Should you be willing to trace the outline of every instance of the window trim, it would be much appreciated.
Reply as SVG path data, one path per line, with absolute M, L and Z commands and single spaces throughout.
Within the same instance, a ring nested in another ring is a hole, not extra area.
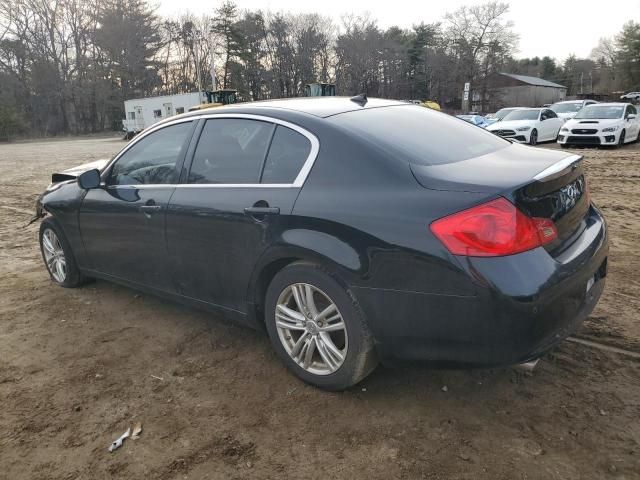
M 284 120 L 257 114 L 223 113 L 225 114 L 207 114 L 197 117 L 205 121 L 212 119 L 230 118 L 233 119 L 246 119 L 265 122 L 289 128 L 299 133 L 304 136 L 310 141 L 311 149 L 298 174 L 292 183 L 200 183 L 196 184 L 186 183 L 189 179 L 184 179 L 182 183 L 177 184 L 177 188 L 301 188 L 305 182 L 318 155 L 320 146 L 318 138 L 313 134 L 302 127 Z M 190 170 L 194 155 L 191 155 L 189 159 L 188 170 Z M 199 140 L 202 130 L 197 139 Z
M 101 173 L 101 182 L 105 185 L 107 174 L 115 162 L 139 141 L 158 130 L 178 123 L 193 122 L 197 129 L 198 121 L 219 118 L 242 118 L 268 122 L 289 128 L 305 136 L 311 143 L 310 153 L 301 168 L 293 183 L 276 183 L 268 184 L 262 183 L 228 184 L 219 183 L 213 184 L 186 184 L 187 179 L 181 179 L 179 183 L 169 184 L 145 184 L 116 186 L 120 188 L 133 188 L 137 189 L 154 188 L 302 188 L 317 158 L 320 148 L 320 142 L 314 134 L 302 127 L 287 121 L 263 115 L 234 113 L 209 114 L 196 115 L 161 123 L 150 127 L 136 136 L 105 166 Z M 190 146 L 187 150 L 188 158 L 184 158 L 182 168 L 191 167 L 194 151 L 189 154 Z M 192 134 L 189 144 L 197 143 L 202 133 L 201 128 L 196 139 Z

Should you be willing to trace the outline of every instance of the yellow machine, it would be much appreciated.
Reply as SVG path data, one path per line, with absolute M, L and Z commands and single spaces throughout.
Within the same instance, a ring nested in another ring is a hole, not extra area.
M 205 103 L 191 107 L 188 111 L 193 111 L 222 106 L 237 103 L 237 91 L 230 89 L 221 89 L 223 90 L 208 91 L 204 92 L 207 98 L 207 103 Z
M 336 94 L 335 84 L 325 83 L 313 83 L 305 85 L 305 91 L 304 93 L 305 97 L 330 96 L 335 96 Z
M 440 106 L 437 102 L 428 100 L 420 104 L 423 106 L 427 108 L 430 108 L 439 111 L 441 111 L 441 107 Z

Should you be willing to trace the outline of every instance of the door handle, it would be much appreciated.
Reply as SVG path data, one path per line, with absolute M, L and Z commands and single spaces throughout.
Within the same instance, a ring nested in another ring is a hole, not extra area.
M 159 211 L 162 208 L 161 205 L 144 205 L 140 207 L 140 210 L 147 212 Z
M 141 211 L 148 214 L 159 211 L 162 209 L 162 205 L 144 205 L 139 207 Z
M 244 208 L 244 212 L 249 215 L 279 215 L 280 211 L 279 207 L 257 207 L 248 207 Z

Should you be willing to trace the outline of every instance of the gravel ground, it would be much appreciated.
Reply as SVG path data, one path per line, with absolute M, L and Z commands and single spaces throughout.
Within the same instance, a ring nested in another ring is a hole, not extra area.
M 33 479 L 157 478 L 162 479 L 364 478 L 449 479 L 640 479 L 640 361 L 635 357 L 565 341 L 544 358 L 531 376 L 512 369 L 473 370 L 432 370 L 422 367 L 378 370 L 357 387 L 342 393 L 328 393 L 309 387 L 292 377 L 276 358 L 265 335 L 229 324 L 208 314 L 100 281 L 74 291 L 53 286 L 44 269 L 37 246 L 37 225 L 24 228 L 37 196 L 46 187 L 51 172 L 114 154 L 124 145 L 120 139 L 100 137 L 0 145 L 0 478 Z M 591 195 L 606 215 L 611 231 L 610 273 L 604 297 L 576 336 L 640 354 L 640 252 L 640 148 L 633 144 L 620 150 L 574 150 L 586 156 Z M 137 420 L 143 422 L 143 434 L 112 454 L 107 451 L 108 445 Z

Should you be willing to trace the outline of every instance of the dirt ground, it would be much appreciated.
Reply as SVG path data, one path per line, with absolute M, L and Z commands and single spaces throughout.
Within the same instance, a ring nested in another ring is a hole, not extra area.
M 305 385 L 288 373 L 275 356 L 264 334 L 229 324 L 210 315 L 100 281 L 75 291 L 54 286 L 48 278 L 37 248 L 37 225 L 24 228 L 38 194 L 46 187 L 52 171 L 112 155 L 124 145 L 118 138 L 86 138 L 0 145 L 0 479 L 97 479 L 101 478 L 216 479 L 316 478 L 337 479 L 640 479 L 640 251 L 640 149 L 637 144 L 620 150 L 579 150 L 587 159 L 591 195 L 606 215 L 612 233 L 608 283 L 600 305 L 577 334 L 581 338 L 635 352 L 635 357 L 566 341 L 542 359 L 531 376 L 512 369 L 464 371 L 436 370 L 420 367 L 397 369 L 380 368 L 355 389 L 342 393 L 327 393 Z M 137 420 L 143 423 L 144 433 L 112 454 L 107 451 L 109 444 Z

